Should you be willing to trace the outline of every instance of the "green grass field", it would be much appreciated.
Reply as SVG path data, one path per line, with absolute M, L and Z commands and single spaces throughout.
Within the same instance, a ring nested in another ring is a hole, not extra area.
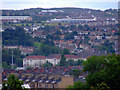
M 32 25 L 32 23 L 17 23 L 13 24 L 5 25 L 2 26 L 6 26 L 9 27 L 14 25 L 15 26 L 22 26 L 22 25 L 26 26 L 27 25 L 31 26 Z M 34 25 L 43 25 L 41 24 L 44 23 L 44 25 L 55 26 L 56 26 L 60 23 L 46 23 L 45 21 L 42 21 L 42 23 L 34 23 L 33 24 Z M 65 24 L 67 24 L 62 22 L 61 24 L 64 26 Z

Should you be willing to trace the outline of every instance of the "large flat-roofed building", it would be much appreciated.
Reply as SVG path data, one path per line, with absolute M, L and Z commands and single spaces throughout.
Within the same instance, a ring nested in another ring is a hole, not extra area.
M 4 22 L 18 22 L 26 20 L 27 21 L 32 21 L 32 18 L 29 16 L 1 16 L 0 19 L 1 20 Z
M 64 18 L 60 19 L 52 19 L 49 21 L 47 21 L 52 23 L 53 22 L 67 22 L 71 23 L 76 22 L 85 22 L 92 21 L 96 21 L 96 18 L 92 18 L 86 19 L 88 18 L 81 19 L 77 19 L 67 18 Z
M 64 12 L 63 10 L 41 10 L 42 11 L 38 13 L 40 14 L 47 13 L 53 13 Z

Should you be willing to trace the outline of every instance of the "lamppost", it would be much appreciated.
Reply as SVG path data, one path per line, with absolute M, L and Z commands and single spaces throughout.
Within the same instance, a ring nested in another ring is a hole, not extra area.
M 12 70 L 13 68 L 13 50 L 12 52 Z

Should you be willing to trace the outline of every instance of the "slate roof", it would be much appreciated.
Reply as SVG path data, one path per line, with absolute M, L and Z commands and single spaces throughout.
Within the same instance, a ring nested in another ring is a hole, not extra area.
M 47 56 L 47 59 L 54 59 L 52 58 L 60 59 L 61 58 L 61 54 L 51 54 Z
M 27 75 L 21 79 L 23 80 L 21 81 L 26 81 L 28 79 L 28 75 Z
M 50 82 L 54 81 L 54 77 L 48 80 L 46 80 L 46 83 L 52 83 Z
M 56 80 L 55 81 L 56 84 L 60 82 L 61 80 L 61 78 L 59 78 Z
M 75 58 L 79 59 L 80 58 L 76 55 L 63 55 L 67 58 L 72 58 L 70 59 Z
M 23 59 L 30 60 L 28 59 L 36 60 L 34 59 L 38 60 L 45 59 L 46 61 L 46 57 L 42 55 L 35 55 L 37 56 L 33 55 L 32 56 L 28 56 Z
M 42 76 L 38 77 L 36 80 L 35 78 L 35 82 L 39 82 L 41 80 Z

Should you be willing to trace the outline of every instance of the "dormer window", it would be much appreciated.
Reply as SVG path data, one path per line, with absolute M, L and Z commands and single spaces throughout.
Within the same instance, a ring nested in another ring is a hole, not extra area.
M 32 62 L 32 59 L 30 59 L 30 62 Z
M 53 60 L 56 61 L 56 59 Z

